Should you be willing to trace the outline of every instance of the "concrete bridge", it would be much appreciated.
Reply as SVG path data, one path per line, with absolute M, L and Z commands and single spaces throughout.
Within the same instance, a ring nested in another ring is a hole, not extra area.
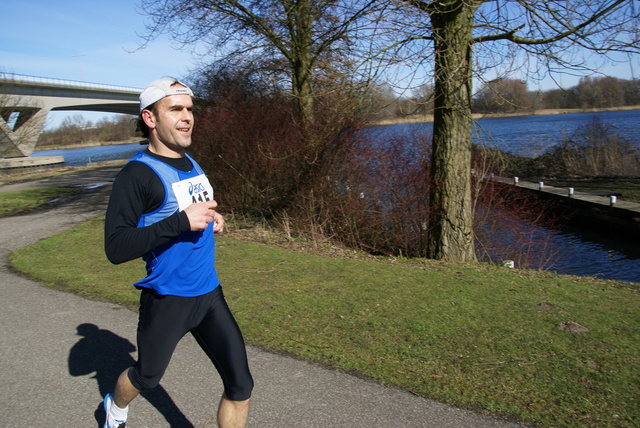
M 48 114 L 51 110 L 84 111 L 92 111 L 129 114 L 137 116 L 139 112 L 139 96 L 141 89 L 29 76 L 0 73 L 0 158 L 20 158 L 29 156 L 34 150 Z

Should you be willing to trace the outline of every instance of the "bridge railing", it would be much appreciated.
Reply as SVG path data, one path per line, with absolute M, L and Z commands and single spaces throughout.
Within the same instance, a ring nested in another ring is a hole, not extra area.
M 19 83 L 21 82 L 26 83 L 53 84 L 53 85 L 72 86 L 93 89 L 101 89 L 122 91 L 141 92 L 141 88 L 105 84 L 59 79 L 25 75 L 0 72 L 0 81 Z

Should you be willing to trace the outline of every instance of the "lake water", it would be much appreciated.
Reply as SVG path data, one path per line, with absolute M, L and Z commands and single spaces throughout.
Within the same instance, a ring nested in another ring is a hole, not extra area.
M 640 149 L 640 110 L 591 113 L 581 113 L 479 119 L 475 121 L 473 139 L 474 143 L 487 145 L 513 154 L 534 157 L 541 155 L 547 150 L 589 123 L 596 118 L 604 124 L 614 127 L 617 134 L 636 147 Z M 418 129 L 428 132 L 433 131 L 432 123 L 414 123 L 371 128 L 377 133 L 398 132 L 407 132 Z
M 132 143 L 128 144 L 123 144 L 103 146 L 86 147 L 71 149 L 49 150 L 35 151 L 31 156 L 35 157 L 42 156 L 56 156 L 60 155 L 64 156 L 65 166 L 85 166 L 89 163 L 94 162 L 128 159 L 132 157 L 140 150 L 146 147 L 138 143 Z
M 616 133 L 626 141 L 636 147 L 640 149 L 640 110 L 594 113 L 581 113 L 502 118 L 498 119 L 482 119 L 478 120 L 475 128 L 476 132 L 475 140 L 514 154 L 536 157 L 542 154 L 548 149 L 570 136 L 577 130 L 588 124 L 596 118 L 604 125 L 611 126 Z
M 593 276 L 632 282 L 640 282 L 640 247 L 635 239 L 613 236 L 598 230 L 586 228 L 566 228 L 561 231 L 540 228 L 537 232 L 545 236 L 548 259 L 542 267 L 547 270 L 558 273 Z M 489 144 L 511 153 L 533 156 L 540 154 L 550 147 L 560 142 L 563 137 L 572 134 L 576 129 L 589 123 L 594 117 L 598 117 L 603 123 L 615 126 L 618 133 L 626 140 L 640 149 L 640 109 L 622 112 L 582 113 L 477 120 L 475 141 Z M 132 144 L 34 152 L 33 156 L 63 155 L 68 166 L 83 166 L 90 162 L 131 158 L 136 152 L 145 147 L 136 142 Z M 375 132 L 400 132 L 417 128 L 429 132 L 432 124 L 405 124 L 374 128 Z
M 552 261 L 551 259 L 546 270 L 561 273 L 584 276 L 594 276 L 602 278 L 619 280 L 640 283 L 640 248 L 637 238 L 629 237 L 620 237 L 597 228 L 592 228 L 569 226 L 560 231 L 553 231 L 549 234 L 550 238 L 550 244 L 556 251 Z

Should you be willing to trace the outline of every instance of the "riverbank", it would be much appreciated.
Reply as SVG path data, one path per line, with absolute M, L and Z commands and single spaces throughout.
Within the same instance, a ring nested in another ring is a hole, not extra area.
M 78 143 L 62 145 L 59 144 L 45 145 L 44 146 L 36 145 L 34 151 L 38 152 L 39 151 L 56 150 L 71 149 L 93 147 L 103 146 L 122 145 L 145 141 L 145 140 L 139 137 L 132 137 L 128 139 L 120 141 L 90 141 Z
M 595 113 L 602 112 L 623 111 L 640 110 L 640 104 L 633 106 L 626 106 L 595 109 L 596 108 L 584 109 L 545 109 L 512 113 L 506 113 L 484 114 L 476 113 L 472 114 L 473 119 L 500 118 L 517 117 L 553 115 L 579 113 Z M 379 121 L 372 124 L 374 126 L 379 126 L 394 125 L 410 123 L 429 123 L 433 122 L 433 115 L 423 115 L 425 116 L 399 118 Z
M 25 182 L 31 180 L 35 180 L 47 177 L 60 177 L 75 173 L 88 172 L 107 168 L 122 167 L 128 160 L 112 160 L 110 161 L 94 162 L 87 166 L 68 166 L 30 169 L 28 168 L 18 168 L 11 170 L 7 170 L 3 173 L 0 173 L 0 186 L 21 182 Z

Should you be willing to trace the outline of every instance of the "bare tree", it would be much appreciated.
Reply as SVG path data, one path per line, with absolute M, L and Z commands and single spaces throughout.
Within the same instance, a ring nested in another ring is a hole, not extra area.
M 486 71 L 490 67 L 508 74 L 508 65 L 538 73 L 538 77 L 564 69 L 584 70 L 588 68 L 581 54 L 585 50 L 602 56 L 614 52 L 640 53 L 639 17 L 635 0 L 567 1 L 526 1 L 440 0 L 436 1 L 402 0 L 411 12 L 418 11 L 430 20 L 416 33 L 407 37 L 402 42 L 426 42 L 425 49 L 432 49 L 434 64 L 435 96 L 432 165 L 432 187 L 430 193 L 430 217 L 429 254 L 431 258 L 459 261 L 474 260 L 473 214 L 470 184 L 472 78 L 474 72 Z M 517 65 L 518 60 L 526 61 L 524 65 Z
M 206 54 L 229 62 L 252 55 L 255 63 L 260 62 L 267 63 L 275 71 L 284 71 L 287 75 L 291 90 L 303 119 L 311 120 L 314 105 L 314 77 L 328 67 L 337 68 L 348 63 L 352 57 L 350 53 L 361 40 L 372 34 L 360 26 L 361 19 L 373 12 L 377 6 L 375 0 L 362 1 L 356 0 L 262 0 L 238 1 L 232 0 L 214 1 L 170 0 L 159 2 L 152 0 L 142 0 L 142 9 L 152 20 L 147 26 L 146 40 L 150 40 L 162 33 L 168 32 L 174 40 L 185 45 L 203 44 L 210 48 Z

